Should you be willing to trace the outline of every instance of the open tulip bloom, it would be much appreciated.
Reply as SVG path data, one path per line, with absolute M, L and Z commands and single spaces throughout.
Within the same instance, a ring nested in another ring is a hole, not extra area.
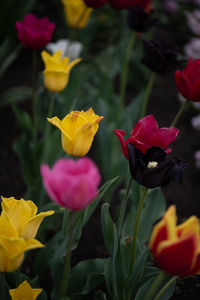
M 44 81 L 45 87 L 49 90 L 53 92 L 59 92 L 63 90 L 66 86 L 68 83 L 69 79 L 69 75 L 72 68 L 82 60 L 79 58 L 74 60 L 70 62 L 70 61 L 69 57 L 65 57 L 63 58 L 61 57 L 62 53 L 61 49 L 52 55 L 45 51 L 42 51 L 41 55 L 44 63 L 45 65 L 45 70 L 43 71 L 44 77 Z
M 39 295 L 43 290 L 38 288 L 37 289 L 33 289 L 27 281 L 26 279 L 24 282 L 19 285 L 16 289 L 10 289 L 9 292 L 10 295 L 12 300 L 26 299 L 31 300 L 36 300 Z
M 175 275 L 182 277 L 188 276 L 200 273 L 200 240 L 199 223 L 199 219 L 195 216 L 190 217 L 187 221 L 177 226 L 177 219 L 175 206 L 170 206 L 165 214 L 161 220 L 153 229 L 150 241 L 150 248 L 154 259 L 161 269 L 170 274 Z
M 92 108 L 91 108 L 86 111 L 73 111 L 69 114 L 65 116 L 65 118 L 61 120 L 56 117 L 51 118 L 47 118 L 49 122 L 55 126 L 61 131 L 62 135 L 62 146 L 64 151 L 68 154 L 74 156 L 85 156 L 89 151 L 93 141 L 95 135 L 99 127 L 98 123 L 104 118 L 95 114 Z

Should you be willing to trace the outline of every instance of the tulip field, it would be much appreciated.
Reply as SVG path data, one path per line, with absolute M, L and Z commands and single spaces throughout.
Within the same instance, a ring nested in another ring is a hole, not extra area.
M 92 0 L 26 1 L 3 1 L 0 13 L 1 30 L 0 57 L 0 136 L 1 140 L 0 155 L 0 300 L 196 300 L 200 299 L 200 201 L 199 197 L 200 151 L 200 0 Z

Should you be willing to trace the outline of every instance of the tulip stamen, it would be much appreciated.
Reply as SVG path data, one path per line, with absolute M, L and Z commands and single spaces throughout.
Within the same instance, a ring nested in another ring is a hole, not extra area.
M 158 163 L 159 162 L 154 161 L 150 161 L 147 166 L 147 168 L 153 168 L 157 167 Z

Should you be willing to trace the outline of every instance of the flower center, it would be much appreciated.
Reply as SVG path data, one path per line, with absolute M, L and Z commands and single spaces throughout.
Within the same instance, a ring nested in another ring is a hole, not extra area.
M 150 161 L 147 166 L 147 168 L 153 168 L 157 167 L 158 163 L 159 162 L 154 161 Z

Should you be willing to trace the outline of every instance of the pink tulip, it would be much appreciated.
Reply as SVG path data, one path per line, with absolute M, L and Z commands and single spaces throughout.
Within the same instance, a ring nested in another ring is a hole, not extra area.
M 44 164 L 41 167 L 41 174 L 43 179 L 43 183 L 49 197 L 55 202 L 61 206 L 69 208 L 70 210 L 77 211 L 84 209 L 98 194 L 98 188 L 100 181 L 101 177 L 98 169 L 94 162 L 90 159 L 86 157 L 77 160 L 67 159 L 59 159 L 55 164 L 51 170 L 48 165 Z
M 27 47 L 33 49 L 40 50 L 46 46 L 51 40 L 53 32 L 55 28 L 55 24 L 50 22 L 48 18 L 46 17 L 39 19 L 34 15 L 32 14 L 27 14 L 24 18 L 23 22 L 16 21 L 15 25 L 18 33 L 18 39 Z

